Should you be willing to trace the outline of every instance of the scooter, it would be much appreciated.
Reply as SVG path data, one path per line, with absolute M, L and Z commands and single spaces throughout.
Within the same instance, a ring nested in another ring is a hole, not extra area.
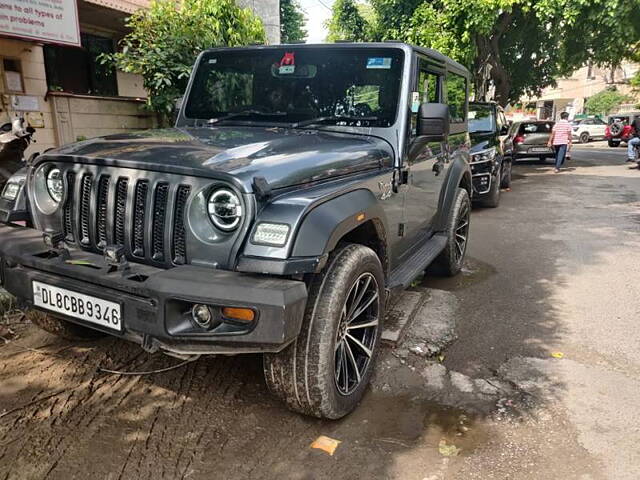
M 26 163 L 24 153 L 26 149 L 34 141 L 33 136 L 35 132 L 34 128 L 26 124 L 23 118 L 17 118 L 11 123 L 7 123 L 0 126 L 0 192 L 0 223 L 14 224 L 25 226 L 31 226 L 31 219 L 26 192 Z M 36 157 L 37 153 L 31 156 L 29 161 Z

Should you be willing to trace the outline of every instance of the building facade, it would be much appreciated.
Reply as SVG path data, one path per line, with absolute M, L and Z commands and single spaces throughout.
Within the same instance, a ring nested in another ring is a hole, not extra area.
M 155 127 L 157 118 L 144 108 L 146 96 L 141 77 L 102 65 L 98 59 L 100 54 L 113 52 L 119 39 L 126 34 L 125 19 L 138 8 L 147 8 L 150 0 L 11 0 L 0 1 L 0 125 L 18 116 L 24 116 L 30 124 L 36 128 L 35 139 L 27 154 L 92 137 Z M 251 8 L 263 19 L 269 43 L 280 43 L 279 0 L 237 0 L 240 6 Z
M 558 79 L 556 87 L 549 87 L 543 91 L 541 95 L 536 98 L 523 98 L 522 103 L 523 107 L 520 113 L 527 117 L 533 115 L 541 119 L 557 119 L 561 112 L 565 111 L 569 112 L 571 118 L 585 113 L 585 102 L 592 96 L 610 87 L 615 86 L 617 90 L 632 97 L 636 96 L 628 82 L 640 69 L 640 64 L 626 62 L 616 69 L 605 69 L 590 65 L 580 68 L 569 77 Z M 636 105 L 640 100 L 619 106 L 618 112 L 624 112 L 637 110 Z

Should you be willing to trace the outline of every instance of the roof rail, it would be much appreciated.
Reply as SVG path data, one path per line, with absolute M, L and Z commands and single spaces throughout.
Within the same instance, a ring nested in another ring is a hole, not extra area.
M 339 40 L 335 40 L 334 43 L 356 43 L 352 40 L 338 39 Z
M 385 42 L 383 43 L 404 43 L 400 40 L 394 39 L 388 39 L 383 41 Z

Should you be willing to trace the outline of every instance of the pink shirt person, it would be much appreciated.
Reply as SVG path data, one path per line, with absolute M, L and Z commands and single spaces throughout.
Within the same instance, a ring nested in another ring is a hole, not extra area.
M 554 146 L 567 145 L 572 143 L 572 130 L 571 125 L 568 120 L 560 119 L 554 126 L 552 130 L 551 140 Z

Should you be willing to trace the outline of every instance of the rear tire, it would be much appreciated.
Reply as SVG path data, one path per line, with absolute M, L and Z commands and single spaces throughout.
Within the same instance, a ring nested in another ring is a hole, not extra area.
M 293 411 L 321 418 L 338 419 L 352 411 L 361 399 L 368 385 L 378 353 L 384 315 L 384 278 L 382 266 L 376 252 L 362 245 L 348 244 L 332 254 L 327 268 L 311 280 L 306 308 L 300 333 L 294 342 L 281 352 L 264 355 L 263 365 L 265 379 L 269 390 Z M 369 304 L 360 314 L 355 315 L 365 304 Z M 350 310 L 356 317 L 348 320 Z M 356 302 L 361 292 L 360 303 Z
M 464 189 L 458 188 L 454 202 L 452 214 L 449 219 L 445 232 L 447 237 L 447 243 L 445 248 L 442 252 L 427 269 L 427 273 L 443 276 L 453 276 L 459 273 L 462 267 L 466 251 L 469 229 L 471 206 L 468 192 Z
M 44 312 L 32 309 L 26 313 L 27 318 L 34 324 L 40 328 L 52 334 L 67 340 L 77 341 L 90 340 L 102 337 L 106 335 L 105 333 L 78 325 L 58 318 Z
M 612 140 L 608 140 L 608 146 L 612 148 L 615 148 L 619 147 L 620 143 Z

